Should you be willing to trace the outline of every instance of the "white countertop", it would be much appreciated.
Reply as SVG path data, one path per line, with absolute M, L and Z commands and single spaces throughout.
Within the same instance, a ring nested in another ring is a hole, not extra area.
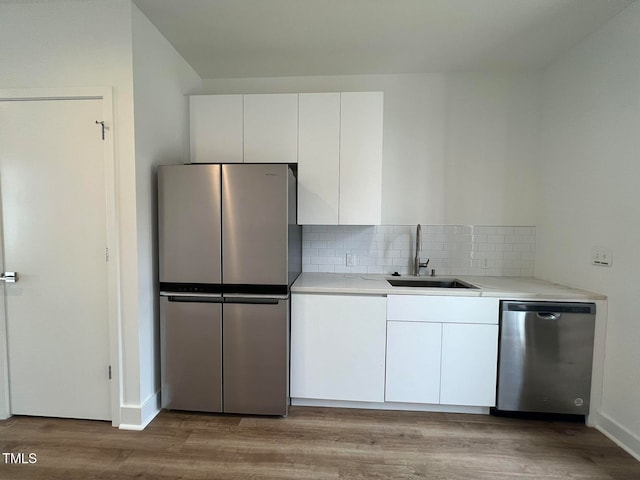
M 394 277 L 384 275 L 368 274 L 309 273 L 302 273 L 294 283 L 291 290 L 294 293 L 356 294 L 377 295 L 407 295 L 440 295 L 497 297 L 504 299 L 523 300 L 527 299 L 544 300 L 585 301 L 606 300 L 606 296 L 601 294 L 573 288 L 530 277 L 459 276 L 453 276 L 419 277 L 427 279 L 457 278 L 478 287 L 478 289 L 407 287 L 394 287 L 387 282 L 386 278 L 413 279 L 417 277 L 408 276 Z

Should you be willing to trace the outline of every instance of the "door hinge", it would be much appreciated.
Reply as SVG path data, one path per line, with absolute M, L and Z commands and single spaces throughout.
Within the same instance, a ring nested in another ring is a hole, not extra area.
M 112 378 L 112 368 L 110 364 L 108 367 L 108 379 L 111 380 Z
M 109 249 L 107 246 L 105 249 L 105 261 L 108 262 L 109 260 Z

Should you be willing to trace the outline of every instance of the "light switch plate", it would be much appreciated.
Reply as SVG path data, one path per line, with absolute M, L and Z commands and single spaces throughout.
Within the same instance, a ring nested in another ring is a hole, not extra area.
M 594 246 L 592 249 L 591 262 L 593 265 L 602 266 L 612 266 L 612 249 L 608 247 L 598 246 Z

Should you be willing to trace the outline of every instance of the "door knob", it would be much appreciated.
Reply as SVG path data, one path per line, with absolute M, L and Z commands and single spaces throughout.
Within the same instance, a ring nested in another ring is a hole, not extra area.
M 5 272 L 0 274 L 0 281 L 3 281 L 7 283 L 14 283 L 18 281 L 18 276 L 17 272 Z

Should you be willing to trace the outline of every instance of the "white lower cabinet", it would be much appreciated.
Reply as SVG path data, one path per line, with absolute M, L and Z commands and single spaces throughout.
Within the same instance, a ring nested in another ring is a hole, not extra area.
M 291 363 L 290 394 L 292 398 L 305 400 L 363 402 L 372 404 L 385 402 L 478 407 L 495 406 L 499 303 L 498 299 L 474 297 L 390 295 L 386 297 L 369 295 L 312 294 L 293 293 L 291 305 Z
M 441 356 L 442 325 L 437 323 L 429 323 L 390 321 L 387 324 L 387 354 L 385 396 L 385 401 L 396 402 L 426 403 L 439 404 L 440 386 Z
M 497 358 L 499 301 L 491 298 L 465 297 L 409 296 L 389 295 L 387 310 L 387 356 L 385 401 L 393 402 L 428 403 L 437 404 L 488 407 L 495 405 Z
M 291 370 L 290 393 L 292 398 L 372 402 L 384 402 L 385 378 L 386 298 L 382 296 L 304 294 L 293 294 L 291 318 Z
M 498 325 L 478 324 L 442 324 L 442 339 L 440 404 L 456 405 L 495 406 L 498 338 Z

